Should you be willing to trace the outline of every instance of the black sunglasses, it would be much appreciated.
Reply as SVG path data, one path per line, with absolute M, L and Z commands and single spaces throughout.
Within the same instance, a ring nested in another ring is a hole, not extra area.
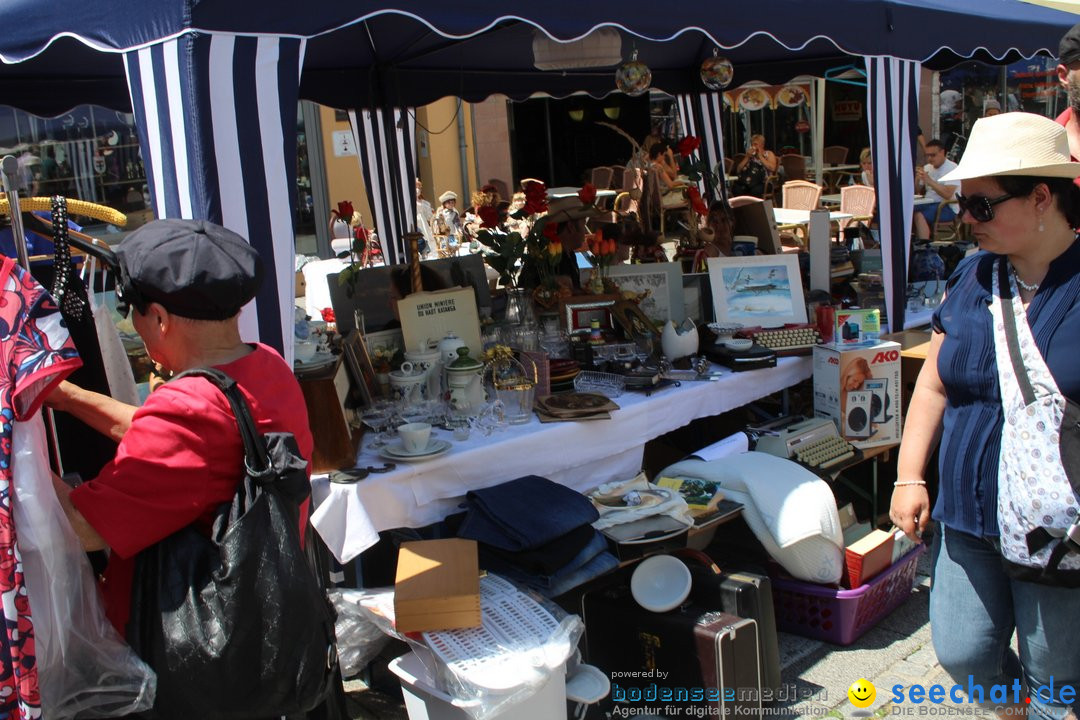
M 955 199 L 959 206 L 961 217 L 965 211 L 970 214 L 973 220 L 980 222 L 990 222 L 994 217 L 993 206 L 1012 198 L 1017 197 L 1013 194 L 1007 193 L 992 199 L 984 195 L 978 194 L 967 196 L 957 193 Z

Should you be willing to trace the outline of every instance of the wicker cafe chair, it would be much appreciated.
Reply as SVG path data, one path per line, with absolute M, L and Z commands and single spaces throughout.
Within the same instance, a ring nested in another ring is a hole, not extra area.
M 812 210 L 818 207 L 823 189 L 820 185 L 803 180 L 787 181 L 782 185 L 782 207 L 791 209 Z
M 645 187 L 642 197 L 642 215 L 646 225 L 651 229 L 658 229 L 662 238 L 665 234 L 666 220 L 666 213 L 673 211 L 685 212 L 689 207 L 689 203 L 684 198 L 680 204 L 664 206 L 660 180 L 657 169 L 649 169 L 645 178 Z
M 626 172 L 626 167 L 621 165 L 613 165 L 611 168 L 612 174 L 609 187 L 612 189 L 621 189 L 625 190 L 628 188 L 624 188 L 624 179 Z
M 806 167 L 806 159 L 803 155 L 791 154 L 781 156 L 780 161 L 785 181 L 802 180 L 807 180 Z
M 934 222 L 931 228 L 932 232 L 931 238 L 933 241 L 950 242 L 954 242 L 960 239 L 962 224 L 960 221 L 960 216 L 956 216 L 953 220 L 941 220 L 942 213 L 950 203 L 946 201 L 939 204 L 935 213 L 935 217 Z
M 874 188 L 862 185 L 849 185 L 841 188 L 840 212 L 851 214 L 853 218 L 837 220 L 838 232 L 837 237 L 842 240 L 845 229 L 852 224 L 862 224 L 867 226 L 871 223 L 876 201 L 876 192 Z
M 608 189 L 611 187 L 613 172 L 610 166 L 600 166 L 592 169 L 590 182 L 599 190 Z
M 842 146 L 828 146 L 823 149 L 823 163 L 833 165 L 841 165 L 846 163 L 847 157 L 849 152 L 849 148 Z

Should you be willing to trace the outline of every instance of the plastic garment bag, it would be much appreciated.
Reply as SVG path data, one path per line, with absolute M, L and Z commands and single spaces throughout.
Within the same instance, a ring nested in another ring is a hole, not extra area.
M 21 553 L 26 589 L 34 621 L 39 682 L 43 717 L 47 720 L 112 717 L 147 710 L 153 705 L 157 677 L 124 641 L 105 617 L 99 592 L 86 555 L 53 490 L 42 419 L 39 412 L 25 422 L 16 422 L 13 433 L 13 466 L 15 497 L 13 512 Z
M 104 368 L 110 391 L 110 395 L 115 399 L 130 405 L 140 405 L 138 394 L 131 366 L 115 325 L 109 308 L 104 298 L 105 290 L 100 295 L 94 291 L 94 260 L 90 262 L 89 278 L 87 284 L 90 308 L 93 316 Z M 105 288 L 106 274 L 102 273 L 102 287 Z

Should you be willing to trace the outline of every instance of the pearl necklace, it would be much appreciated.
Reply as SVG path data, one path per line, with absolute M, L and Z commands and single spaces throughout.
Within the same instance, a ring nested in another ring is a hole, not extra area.
M 1014 278 L 1019 287 L 1024 290 L 1033 293 L 1037 292 L 1040 286 L 1040 283 L 1033 283 L 1031 284 L 1027 283 L 1020 278 L 1014 267 L 1013 266 L 1012 273 Z

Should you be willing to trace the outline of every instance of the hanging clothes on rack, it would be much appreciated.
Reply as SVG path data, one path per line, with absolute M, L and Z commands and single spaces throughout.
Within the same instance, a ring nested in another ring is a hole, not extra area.
M 72 266 L 68 232 L 68 219 L 64 199 L 59 196 L 52 220 L 54 261 L 51 265 L 34 264 L 30 270 L 39 283 L 50 288 L 83 364 L 69 379 L 82 388 L 108 395 L 110 390 L 97 332 L 86 288 Z M 67 413 L 55 412 L 56 446 L 53 450 L 55 456 L 58 451 L 64 473 L 78 472 L 83 478 L 93 478 L 115 455 L 117 444 L 112 440 L 93 430 Z
M 3 376 L 0 380 L 0 477 L 0 596 L 14 598 L 13 602 L 0 605 L 5 630 L 0 635 L 0 716 L 20 720 L 41 717 L 32 615 L 27 598 L 11 504 L 13 475 L 10 455 L 13 421 L 27 419 L 39 408 L 46 394 L 81 364 L 54 300 L 36 281 L 10 258 L 0 260 L 0 354 Z

